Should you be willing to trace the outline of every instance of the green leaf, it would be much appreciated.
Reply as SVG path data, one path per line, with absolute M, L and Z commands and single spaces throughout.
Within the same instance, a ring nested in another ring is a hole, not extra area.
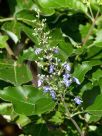
M 31 0 L 24 0 L 26 1 L 22 0 L 16 0 L 17 5 L 16 6 L 16 12 L 17 12 L 24 9 L 32 9 L 33 5 L 33 1 Z
M 54 29 L 51 33 L 51 37 L 52 37 L 50 41 L 51 46 L 55 46 L 54 47 L 58 46 L 60 50 L 58 55 L 57 53 L 56 55 L 57 57 L 64 61 L 71 55 L 73 51 L 73 47 L 72 46 L 69 42 L 65 42 L 65 40 L 63 36 L 61 35 L 63 35 L 60 29 Z
M 79 28 L 82 39 L 82 42 L 84 40 L 88 33 L 90 28 L 91 28 L 91 24 L 87 23 L 86 25 L 80 25 Z M 93 38 L 91 37 L 93 36 L 89 36 L 89 39 Z
M 23 64 L 22 64 L 18 61 L 4 60 L 0 60 L 0 79 L 5 81 L 8 82 L 9 82 L 15 85 L 20 85 L 24 83 L 28 83 L 27 82 L 32 80 L 32 76 L 30 71 L 27 65 Z
M 12 22 L 8 22 L 4 23 L 1 29 L 7 33 L 16 44 L 18 41 L 19 41 L 21 37 L 20 33 L 22 29 L 22 27 L 20 23 L 16 21 L 10 21 Z
M 26 126 L 27 124 L 31 122 L 31 121 L 27 116 L 23 115 L 19 115 L 19 117 L 16 122 L 18 124 L 22 127 Z
M 57 1 L 52 0 L 48 1 L 50 0 L 38 0 L 39 3 L 41 7 L 47 8 L 51 8 L 49 9 L 53 8 L 51 9 L 56 8 L 67 7 L 68 3 L 69 5 L 68 1 L 65 0 L 61 1 L 63 0 L 55 0 Z
M 88 61 L 82 62 L 82 64 L 77 64 L 79 65 L 75 66 L 75 69 L 73 75 L 74 76 L 78 78 L 80 82 L 83 82 L 85 75 L 88 71 L 92 69 L 93 66 L 100 65 L 102 64 L 102 61 L 100 60 L 92 60 Z
M 8 39 L 8 36 L 3 35 L 2 37 L 0 34 L 0 48 L 5 48 L 7 45 L 7 43 L 6 43 Z
M 48 121 L 50 121 L 57 125 L 59 125 L 63 123 L 64 119 L 61 113 L 62 112 L 56 111 L 55 115 Z
M 92 74 L 92 79 L 91 80 L 94 84 L 95 81 L 100 79 L 101 77 L 102 79 L 102 70 L 100 69 L 99 69 Z
M 0 106 L 0 114 L 3 115 L 11 115 L 12 111 L 13 113 L 13 108 L 11 103 L 1 103 Z
M 100 81 L 99 79 L 98 83 L 100 87 L 101 92 L 102 94 L 102 78 L 100 78 Z
M 97 122 L 97 121 L 101 119 L 101 116 L 90 115 L 89 123 Z
M 102 49 L 102 41 L 98 42 L 93 43 L 93 45 L 97 47 L 101 47 Z
M 86 112 L 88 112 L 94 115 L 98 116 L 102 116 L 102 94 L 100 95 L 98 95 L 97 98 L 96 98 L 94 103 L 86 109 Z
M 2 25 L 2 30 L 6 32 L 12 39 L 16 44 L 19 40 L 20 42 L 21 37 L 21 33 L 22 31 L 34 42 L 36 42 L 36 40 L 32 34 L 33 32 L 33 28 L 30 27 L 25 25 L 26 24 L 15 21 L 11 21 L 13 22 L 8 22 L 4 23 L 3 27 Z
M 100 3 L 99 5 L 100 1 L 101 0 L 97 1 L 99 0 L 91 0 L 90 2 L 92 9 L 98 11 L 100 9 L 101 10 L 100 6 L 101 7 L 100 5 L 99 7 Z
M 43 93 L 43 91 L 39 90 L 38 89 L 33 87 L 34 86 L 22 86 L 24 87 L 19 86 L 17 87 L 10 87 L 3 89 L 5 90 L 0 91 L 0 97 L 5 100 L 8 101 L 12 102 L 15 112 L 20 114 L 27 115 L 27 116 L 30 115 L 41 114 L 52 110 L 53 107 L 54 109 L 54 105 L 55 105 L 53 100 L 52 100 L 51 96 L 50 96 L 47 94 Z
M 102 42 L 102 36 L 101 38 L 102 33 L 102 29 L 101 29 L 97 31 L 96 36 L 95 43 L 98 42 Z
M 14 14 L 19 11 L 25 9 L 32 9 L 33 7 L 33 1 L 31 0 L 28 1 L 28 0 L 23 1 L 25 0 L 15 0 L 11 1 L 13 0 L 8 0 L 8 4 L 10 9 L 11 14 Z
M 94 40 L 93 46 L 100 47 L 102 48 L 102 36 L 101 38 L 102 33 L 102 29 L 98 29 L 100 30 L 97 30 L 95 41 Z
M 91 48 L 87 49 L 87 54 L 86 59 L 101 59 L 102 57 L 102 49 L 100 47 L 96 46 L 92 46 Z
M 55 12 L 55 10 L 54 9 L 46 8 L 42 7 L 44 8 L 40 7 L 40 9 L 41 13 L 45 16 L 50 16 L 54 14 Z
M 37 56 L 34 52 L 34 48 L 29 47 L 31 48 L 28 49 L 23 51 L 23 53 L 20 57 L 20 61 L 21 59 L 23 63 L 24 60 L 28 60 L 33 61 L 38 59 L 38 54 Z
M 44 9 L 45 9 L 49 11 L 49 9 L 50 9 L 52 13 L 54 9 L 68 8 L 74 10 L 78 10 L 82 11 L 87 12 L 87 7 L 79 0 L 75 1 L 77 0 L 70 0 L 72 1 L 68 0 L 55 0 L 57 1 L 53 0 L 48 1 L 50 0 L 38 0 L 39 5 Z
M 22 24 L 22 30 L 34 43 L 38 44 L 36 39 L 33 35 L 34 30 L 32 30 L 34 29 Z
M 93 104 L 95 100 L 100 93 L 100 89 L 99 86 L 94 84 L 90 83 L 90 88 L 87 83 L 86 87 L 87 87 L 83 94 L 83 105 L 84 109 L 85 109 L 89 106 Z M 94 94 L 94 95 L 93 96 L 93 94 Z
M 16 16 L 17 20 L 21 21 L 22 22 L 27 24 L 28 25 L 33 27 L 34 25 L 34 23 L 32 22 L 35 18 L 35 13 L 33 11 L 29 10 L 22 10 L 19 12 L 17 12 L 15 16 Z M 37 19 L 37 18 L 36 17 L 36 19 Z
M 48 134 L 48 129 L 46 124 L 37 124 L 31 123 L 29 124 L 23 128 L 23 130 L 26 135 L 37 136 L 45 136 L 46 133 L 46 136 L 50 136 Z
M 27 8 L 28 9 L 29 7 L 30 9 L 33 4 L 32 0 L 27 1 L 25 0 L 26 1 L 22 0 L 16 0 L 17 2 L 17 6 L 18 4 L 19 8 L 24 8 L 22 9 Z

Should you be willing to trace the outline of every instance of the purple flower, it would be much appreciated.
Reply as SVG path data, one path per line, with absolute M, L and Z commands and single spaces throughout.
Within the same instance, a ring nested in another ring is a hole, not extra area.
M 63 66 L 67 71 L 71 71 L 71 69 L 70 65 L 66 63 L 66 64 L 63 65 Z
M 48 86 L 45 86 L 44 89 L 44 91 L 42 92 L 47 93 L 49 92 L 52 98 L 55 99 L 56 98 L 56 94 L 54 90 L 52 90 L 52 88 Z
M 52 90 L 51 89 L 50 94 L 53 99 L 56 99 L 56 94 L 54 90 Z
M 74 82 L 79 85 L 81 84 L 79 80 L 80 79 L 78 79 L 75 77 L 73 77 L 73 82 Z
M 45 85 L 44 90 L 43 92 L 47 93 L 48 92 L 52 89 L 48 86 L 46 86 Z
M 63 75 L 63 79 L 67 79 L 70 78 L 70 74 L 66 73 Z
M 82 100 L 81 101 L 79 97 L 75 97 L 74 100 L 76 104 L 80 105 L 83 101 Z
M 54 50 L 54 53 L 58 54 L 59 52 L 59 51 L 56 47 Z
M 38 82 L 38 87 L 40 87 L 42 85 L 43 81 L 44 80 L 39 79 Z
M 68 87 L 71 85 L 71 81 L 69 80 L 70 76 L 68 73 L 65 73 L 63 76 L 63 81 L 67 88 Z
M 41 53 L 42 49 L 41 48 L 37 48 L 35 51 L 35 53 L 36 55 Z
M 63 79 L 63 81 L 67 88 L 68 87 L 71 85 L 71 81 L 67 79 Z
M 49 72 L 49 73 L 53 73 L 54 71 L 54 65 L 50 65 Z

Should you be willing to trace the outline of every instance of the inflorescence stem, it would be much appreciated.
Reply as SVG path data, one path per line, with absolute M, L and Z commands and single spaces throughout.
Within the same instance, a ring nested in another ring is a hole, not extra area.
M 64 99 L 62 95 L 61 94 L 61 99 L 66 111 L 66 115 L 68 118 L 69 119 L 70 119 L 72 123 L 73 123 L 80 135 L 81 136 L 85 136 L 83 132 L 81 130 L 77 123 L 71 116 L 67 106 Z

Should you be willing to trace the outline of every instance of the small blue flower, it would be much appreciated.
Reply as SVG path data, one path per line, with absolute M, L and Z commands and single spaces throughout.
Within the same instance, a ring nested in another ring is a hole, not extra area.
M 54 90 L 52 90 L 51 89 L 50 94 L 53 99 L 56 99 L 56 94 Z
M 80 79 L 78 79 L 75 77 L 73 77 L 73 82 L 74 82 L 79 85 L 81 84 L 79 80 Z
M 56 47 L 54 50 L 55 55 L 56 54 L 60 53 L 59 52 L 59 51 Z
M 35 51 L 35 53 L 36 55 L 41 53 L 42 49 L 41 48 L 37 48 Z
M 46 86 L 45 85 L 44 90 L 43 92 L 47 93 L 48 92 L 52 89 L 48 86 Z
M 54 65 L 50 65 L 49 72 L 49 73 L 53 73 L 54 71 Z
M 52 99 L 56 99 L 56 94 L 54 90 L 51 90 L 53 89 L 49 86 L 45 86 L 44 89 L 44 91 L 42 92 L 47 93 L 49 92 L 52 98 Z
M 69 80 L 70 76 L 70 74 L 66 73 L 63 75 L 63 83 L 67 86 L 65 87 L 69 87 L 71 85 L 71 81 Z
M 66 73 L 63 75 L 63 79 L 67 79 L 70 78 L 70 74 Z
M 67 71 L 71 71 L 71 69 L 70 65 L 66 63 L 66 64 L 63 65 L 63 66 Z
M 42 85 L 43 81 L 44 80 L 39 79 L 38 82 L 38 87 L 40 87 Z
M 68 87 L 71 85 L 71 81 L 67 79 L 63 79 L 63 81 L 67 88 Z
M 75 97 L 74 100 L 76 104 L 80 105 L 83 101 L 82 100 L 81 101 L 79 97 Z

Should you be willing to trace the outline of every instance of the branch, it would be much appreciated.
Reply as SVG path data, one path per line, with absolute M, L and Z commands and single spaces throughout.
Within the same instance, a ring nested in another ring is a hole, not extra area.
M 0 19 L 0 22 L 3 22 L 15 20 L 14 19 L 13 17 L 10 18 L 6 18 Z
M 91 35 L 96 22 L 97 18 L 99 14 L 99 10 L 98 10 L 94 19 L 91 27 L 88 32 L 88 33 L 85 38 L 83 42 L 83 46 L 84 45 L 86 44 L 88 40 L 90 35 Z

